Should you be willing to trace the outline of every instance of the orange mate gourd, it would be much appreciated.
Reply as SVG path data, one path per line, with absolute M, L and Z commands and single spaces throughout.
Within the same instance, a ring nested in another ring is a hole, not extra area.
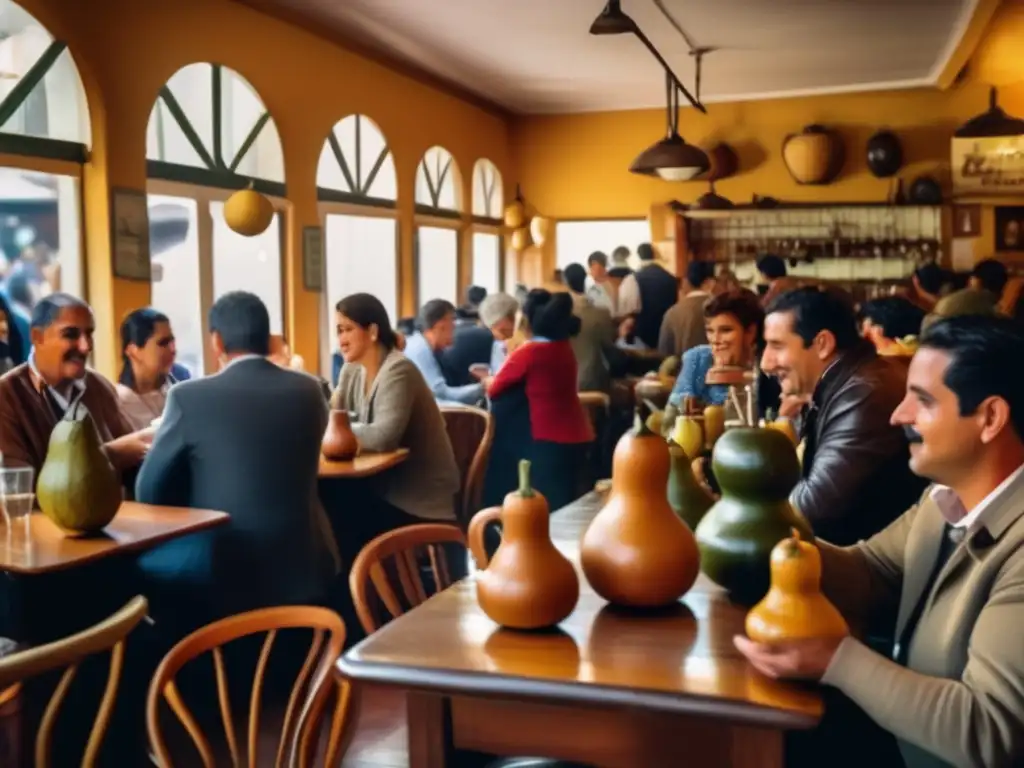
M 771 556 L 771 585 L 765 597 L 748 612 L 745 623 L 746 634 L 756 642 L 768 643 L 799 639 L 842 637 L 849 633 L 845 619 L 820 591 L 821 573 L 821 556 L 816 546 L 801 539 L 799 531 L 793 527 L 790 537 L 782 540 L 774 547 Z
M 634 428 L 619 440 L 613 456 L 612 488 L 605 504 L 592 521 L 583 536 L 580 549 L 580 561 L 584 574 L 592 588 L 609 603 L 626 607 L 649 608 L 673 604 L 691 588 L 699 572 L 699 555 L 693 533 L 673 510 L 667 499 L 667 486 L 670 469 L 669 447 L 664 439 L 646 426 L 646 406 L 642 404 L 637 409 Z
M 477 598 L 483 612 L 499 625 L 513 629 L 539 629 L 556 625 L 573 613 L 579 597 L 579 578 L 573 565 L 553 544 L 550 537 L 550 510 L 545 497 L 531 487 L 530 480 L 530 461 L 522 460 L 519 464 L 519 489 L 505 496 L 501 511 L 502 533 L 501 542 L 487 566 L 476 578 Z M 474 552 L 484 552 L 483 537 L 486 524 L 494 519 L 490 510 L 482 510 L 470 523 L 468 534 Z

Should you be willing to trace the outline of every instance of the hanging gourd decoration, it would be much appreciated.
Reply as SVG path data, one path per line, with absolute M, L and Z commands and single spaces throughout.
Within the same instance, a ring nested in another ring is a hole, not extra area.
M 248 237 L 253 237 L 263 233 L 269 227 L 274 215 L 273 207 L 269 200 L 254 188 L 254 184 L 250 183 L 249 188 L 238 191 L 231 195 L 225 203 L 223 209 L 224 219 L 230 229 L 239 234 Z
M 822 593 L 820 588 L 822 571 L 821 557 L 817 547 L 801 539 L 800 532 L 794 528 L 790 537 L 779 542 L 772 551 L 770 561 L 771 585 L 765 597 L 748 612 L 745 622 L 746 633 L 752 640 L 762 643 L 773 643 L 790 640 L 807 639 L 841 638 L 849 634 L 848 625 L 837 609 Z
M 579 579 L 573 564 L 552 544 L 549 527 L 550 511 L 545 497 L 530 485 L 530 461 L 519 461 L 519 489 L 505 496 L 501 510 L 502 535 L 501 542 L 486 568 L 477 574 L 476 583 L 478 601 L 484 613 L 499 625 L 514 629 L 538 629 L 554 626 L 569 616 L 575 608 L 579 595 Z M 484 553 L 484 534 L 487 524 L 496 518 L 491 510 L 483 510 L 472 519 L 468 531 L 468 538 L 474 553 Z
M 726 431 L 717 441 L 712 456 L 712 467 L 722 494 L 697 527 L 696 536 L 701 555 L 701 569 L 713 582 L 726 589 L 735 600 L 749 606 L 760 600 L 769 588 L 769 561 L 773 547 L 795 527 L 807 541 L 813 541 L 813 534 L 808 523 L 790 504 L 788 496 L 800 478 L 800 467 L 795 447 L 786 435 L 775 429 L 736 427 Z
M 518 229 L 524 226 L 525 220 L 525 207 L 523 202 L 517 194 L 516 199 L 505 208 L 503 217 L 505 226 L 511 229 Z
M 67 410 L 64 416 L 51 431 L 46 456 L 37 481 L 36 493 L 41 511 L 60 529 L 70 536 L 83 535 L 99 531 L 111 522 L 119 510 L 123 497 L 121 480 L 102 449 L 102 444 L 94 422 L 87 409 L 79 402 L 75 402 Z
M 895 175 L 901 168 L 903 159 L 901 143 L 896 135 L 890 131 L 879 131 L 869 138 L 866 147 L 866 160 L 869 171 L 877 178 L 886 178 Z
M 636 410 L 634 427 L 620 439 L 614 451 L 611 490 L 606 502 L 587 528 L 580 543 L 580 561 L 584 574 L 594 591 L 613 605 L 634 608 L 655 608 L 675 604 L 693 585 L 699 573 L 699 555 L 693 534 L 668 504 L 666 491 L 671 464 L 668 446 L 664 438 L 647 428 L 648 406 L 641 401 Z
M 532 245 L 529 228 L 522 227 L 513 231 L 511 238 L 511 245 L 513 250 L 520 252 L 525 250 Z
M 842 142 L 838 135 L 819 124 L 805 127 L 801 133 L 788 135 L 783 144 L 782 151 L 785 164 L 796 183 L 809 185 L 827 184 L 834 180 L 841 170 L 844 157 Z
M 546 217 L 540 216 L 534 216 L 530 223 L 530 231 L 533 242 L 537 245 L 543 245 L 550 235 L 552 227 L 552 220 Z

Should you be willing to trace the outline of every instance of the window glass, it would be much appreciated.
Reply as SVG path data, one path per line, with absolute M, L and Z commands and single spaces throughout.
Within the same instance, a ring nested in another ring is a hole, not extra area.
M 418 228 L 418 298 L 420 306 L 431 299 L 439 298 L 448 300 L 454 304 L 458 304 L 457 293 L 458 231 L 451 229 L 422 226 Z

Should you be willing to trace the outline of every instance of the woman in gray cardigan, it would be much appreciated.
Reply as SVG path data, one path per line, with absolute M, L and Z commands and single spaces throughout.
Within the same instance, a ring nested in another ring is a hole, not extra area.
M 454 496 L 459 489 L 460 475 L 443 417 L 433 395 L 418 368 L 397 349 L 398 340 L 382 303 L 371 294 L 359 293 L 344 298 L 335 306 L 339 346 L 345 361 L 331 402 L 332 408 L 354 412 L 353 429 L 362 451 L 371 452 L 391 451 L 401 447 L 409 448 L 408 460 L 393 469 L 372 478 L 371 489 L 379 499 L 369 527 L 360 524 L 366 533 L 381 532 L 423 520 L 454 521 Z

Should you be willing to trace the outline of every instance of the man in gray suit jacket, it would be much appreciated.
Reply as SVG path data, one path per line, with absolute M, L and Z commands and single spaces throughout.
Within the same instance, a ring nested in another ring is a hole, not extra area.
M 574 307 L 573 312 L 582 321 L 579 333 L 570 340 L 578 365 L 578 391 L 597 391 L 607 393 L 610 388 L 613 367 L 621 367 L 626 355 L 615 346 L 617 327 L 608 309 L 593 305 L 586 293 L 586 271 L 580 264 L 570 264 L 563 270 L 562 279 L 573 298 Z
M 165 610 L 183 630 L 234 613 L 274 605 L 323 603 L 339 567 L 337 546 L 317 493 L 319 457 L 328 414 L 319 382 L 304 373 L 283 369 L 266 359 L 270 335 L 268 311 L 259 298 L 243 291 L 223 295 L 210 310 L 211 342 L 223 368 L 216 375 L 181 383 L 170 391 L 161 424 L 137 479 L 136 498 L 141 502 L 221 510 L 232 516 L 226 525 L 169 542 L 139 558 L 158 626 Z

